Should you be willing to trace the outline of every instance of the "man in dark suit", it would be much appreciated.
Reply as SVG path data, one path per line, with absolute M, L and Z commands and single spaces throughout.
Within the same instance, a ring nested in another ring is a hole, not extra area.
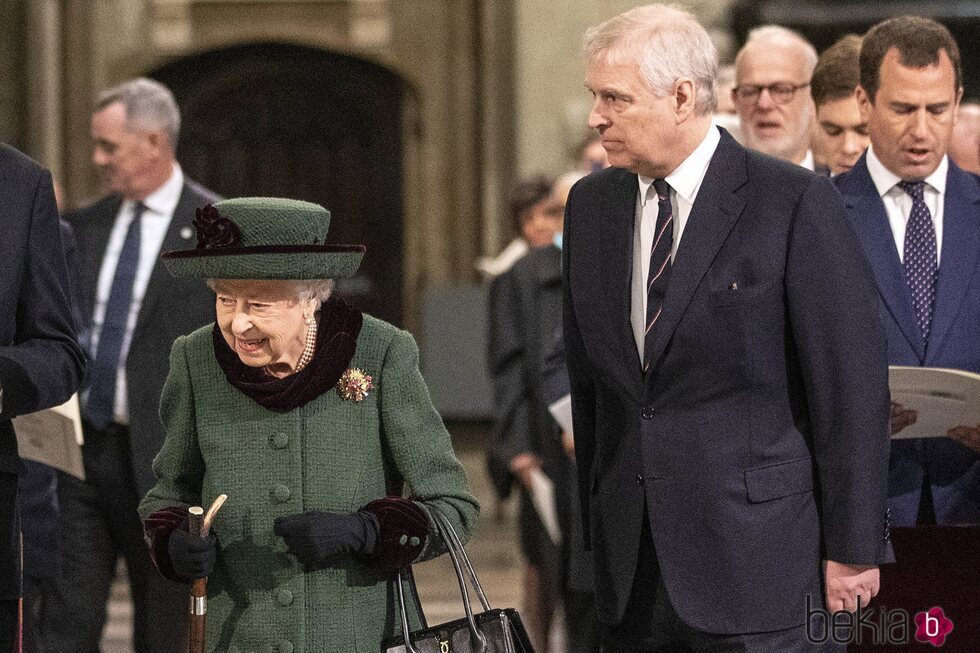
M 17 629 L 18 599 L 20 592 L 20 551 L 16 512 L 17 485 L 20 468 L 15 434 L 10 420 L 14 417 L 63 403 L 75 392 L 83 376 L 85 357 L 76 340 L 68 292 L 67 273 L 51 179 L 49 172 L 13 148 L 0 144 L 0 273 L 0 650 L 13 650 Z
M 711 127 L 717 54 L 707 34 L 689 13 L 657 5 L 634 9 L 591 30 L 586 36 L 587 86 L 595 96 L 589 124 L 599 131 L 614 168 L 588 176 L 574 187 L 568 200 L 563 244 L 564 330 L 584 526 L 595 559 L 597 604 L 608 651 L 802 651 L 819 649 L 807 636 L 808 609 L 854 610 L 878 592 L 878 564 L 890 558 L 885 507 L 889 411 L 884 334 L 875 308 L 872 276 L 831 182 L 801 168 L 742 148 L 727 133 Z M 814 638 L 827 639 L 826 625 Z
M 861 84 L 856 94 L 869 130 L 871 147 L 850 172 L 834 179 L 847 204 L 849 216 L 874 271 L 888 342 L 889 363 L 896 365 L 953 368 L 980 373 L 980 179 L 960 169 L 946 155 L 962 90 L 959 52 L 956 42 L 944 26 L 925 18 L 903 16 L 875 25 L 865 37 L 860 54 Z M 895 440 L 891 446 L 889 504 L 894 525 L 911 526 L 920 523 L 980 523 L 980 425 L 966 424 L 950 430 L 947 437 Z M 893 431 L 898 431 L 916 419 L 911 407 L 893 406 Z
M 186 588 L 161 578 L 152 567 L 136 507 L 154 481 L 150 465 L 164 438 L 158 407 L 172 340 L 214 319 L 213 297 L 204 285 L 171 279 L 158 259 L 161 251 L 186 248 L 193 235 L 194 210 L 218 198 L 185 178 L 174 157 L 179 127 L 179 112 L 170 91 L 153 80 L 136 78 L 100 94 L 92 119 L 93 158 L 111 194 L 93 205 L 65 216 L 75 229 L 82 261 L 87 315 L 91 316 L 90 354 L 93 359 L 83 400 L 85 482 L 62 474 L 59 483 L 63 527 L 61 595 L 44 627 L 51 651 L 78 653 L 97 651 L 105 617 L 105 607 L 118 556 L 125 558 L 134 608 L 134 648 L 140 651 L 180 651 L 186 602 Z

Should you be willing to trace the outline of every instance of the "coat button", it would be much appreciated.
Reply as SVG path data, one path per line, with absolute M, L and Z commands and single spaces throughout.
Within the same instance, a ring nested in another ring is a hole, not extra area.
M 285 433 L 281 432 L 275 434 L 272 438 L 272 443 L 273 448 L 278 449 L 283 449 L 287 447 L 289 442 L 289 436 Z
M 278 484 L 272 489 L 272 493 L 275 500 L 280 503 L 286 502 L 290 497 L 290 490 L 286 485 L 282 484 Z
M 641 412 L 642 418 L 648 420 L 653 418 L 655 412 L 652 407 L 644 407 Z
M 645 481 L 644 476 L 638 473 L 635 477 L 635 483 L 638 485 L 643 485 Z
M 281 539 L 277 539 L 274 544 L 275 551 L 281 554 L 284 554 L 288 552 L 288 546 L 285 541 L 286 540 Z
M 289 641 L 283 640 L 279 645 L 279 653 L 293 653 L 294 649 L 293 644 Z
M 294 597 L 291 591 L 287 589 L 282 589 L 278 591 L 277 599 L 280 605 L 284 607 L 293 604 Z

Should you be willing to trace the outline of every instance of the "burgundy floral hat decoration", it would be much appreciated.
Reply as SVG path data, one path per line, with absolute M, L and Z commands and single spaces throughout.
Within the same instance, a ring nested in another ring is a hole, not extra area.
M 366 250 L 363 245 L 326 244 L 331 217 L 329 211 L 317 204 L 296 200 L 276 198 L 235 198 L 198 208 L 193 223 L 197 233 L 197 244 L 195 249 L 166 252 L 161 256 L 172 276 L 218 279 L 321 279 L 350 277 L 355 273 Z

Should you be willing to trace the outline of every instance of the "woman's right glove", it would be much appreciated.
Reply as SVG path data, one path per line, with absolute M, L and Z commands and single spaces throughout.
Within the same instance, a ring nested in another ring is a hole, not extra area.
M 177 576 L 185 581 L 207 577 L 214 569 L 216 558 L 216 536 L 210 532 L 207 537 L 203 538 L 188 532 L 185 525 L 175 529 L 170 535 L 168 545 L 168 553 L 172 567 Z

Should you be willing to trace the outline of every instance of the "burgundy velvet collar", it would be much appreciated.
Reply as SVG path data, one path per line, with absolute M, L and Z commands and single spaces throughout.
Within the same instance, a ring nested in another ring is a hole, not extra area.
M 320 308 L 315 349 L 313 357 L 309 364 L 298 373 L 282 378 L 269 377 L 262 368 L 256 368 L 245 365 L 225 341 L 217 324 L 213 328 L 213 340 L 216 359 L 229 382 L 240 391 L 267 409 L 275 412 L 284 413 L 304 405 L 334 388 L 340 377 L 347 368 L 355 352 L 357 338 L 364 320 L 361 312 L 339 299 L 331 298 Z

